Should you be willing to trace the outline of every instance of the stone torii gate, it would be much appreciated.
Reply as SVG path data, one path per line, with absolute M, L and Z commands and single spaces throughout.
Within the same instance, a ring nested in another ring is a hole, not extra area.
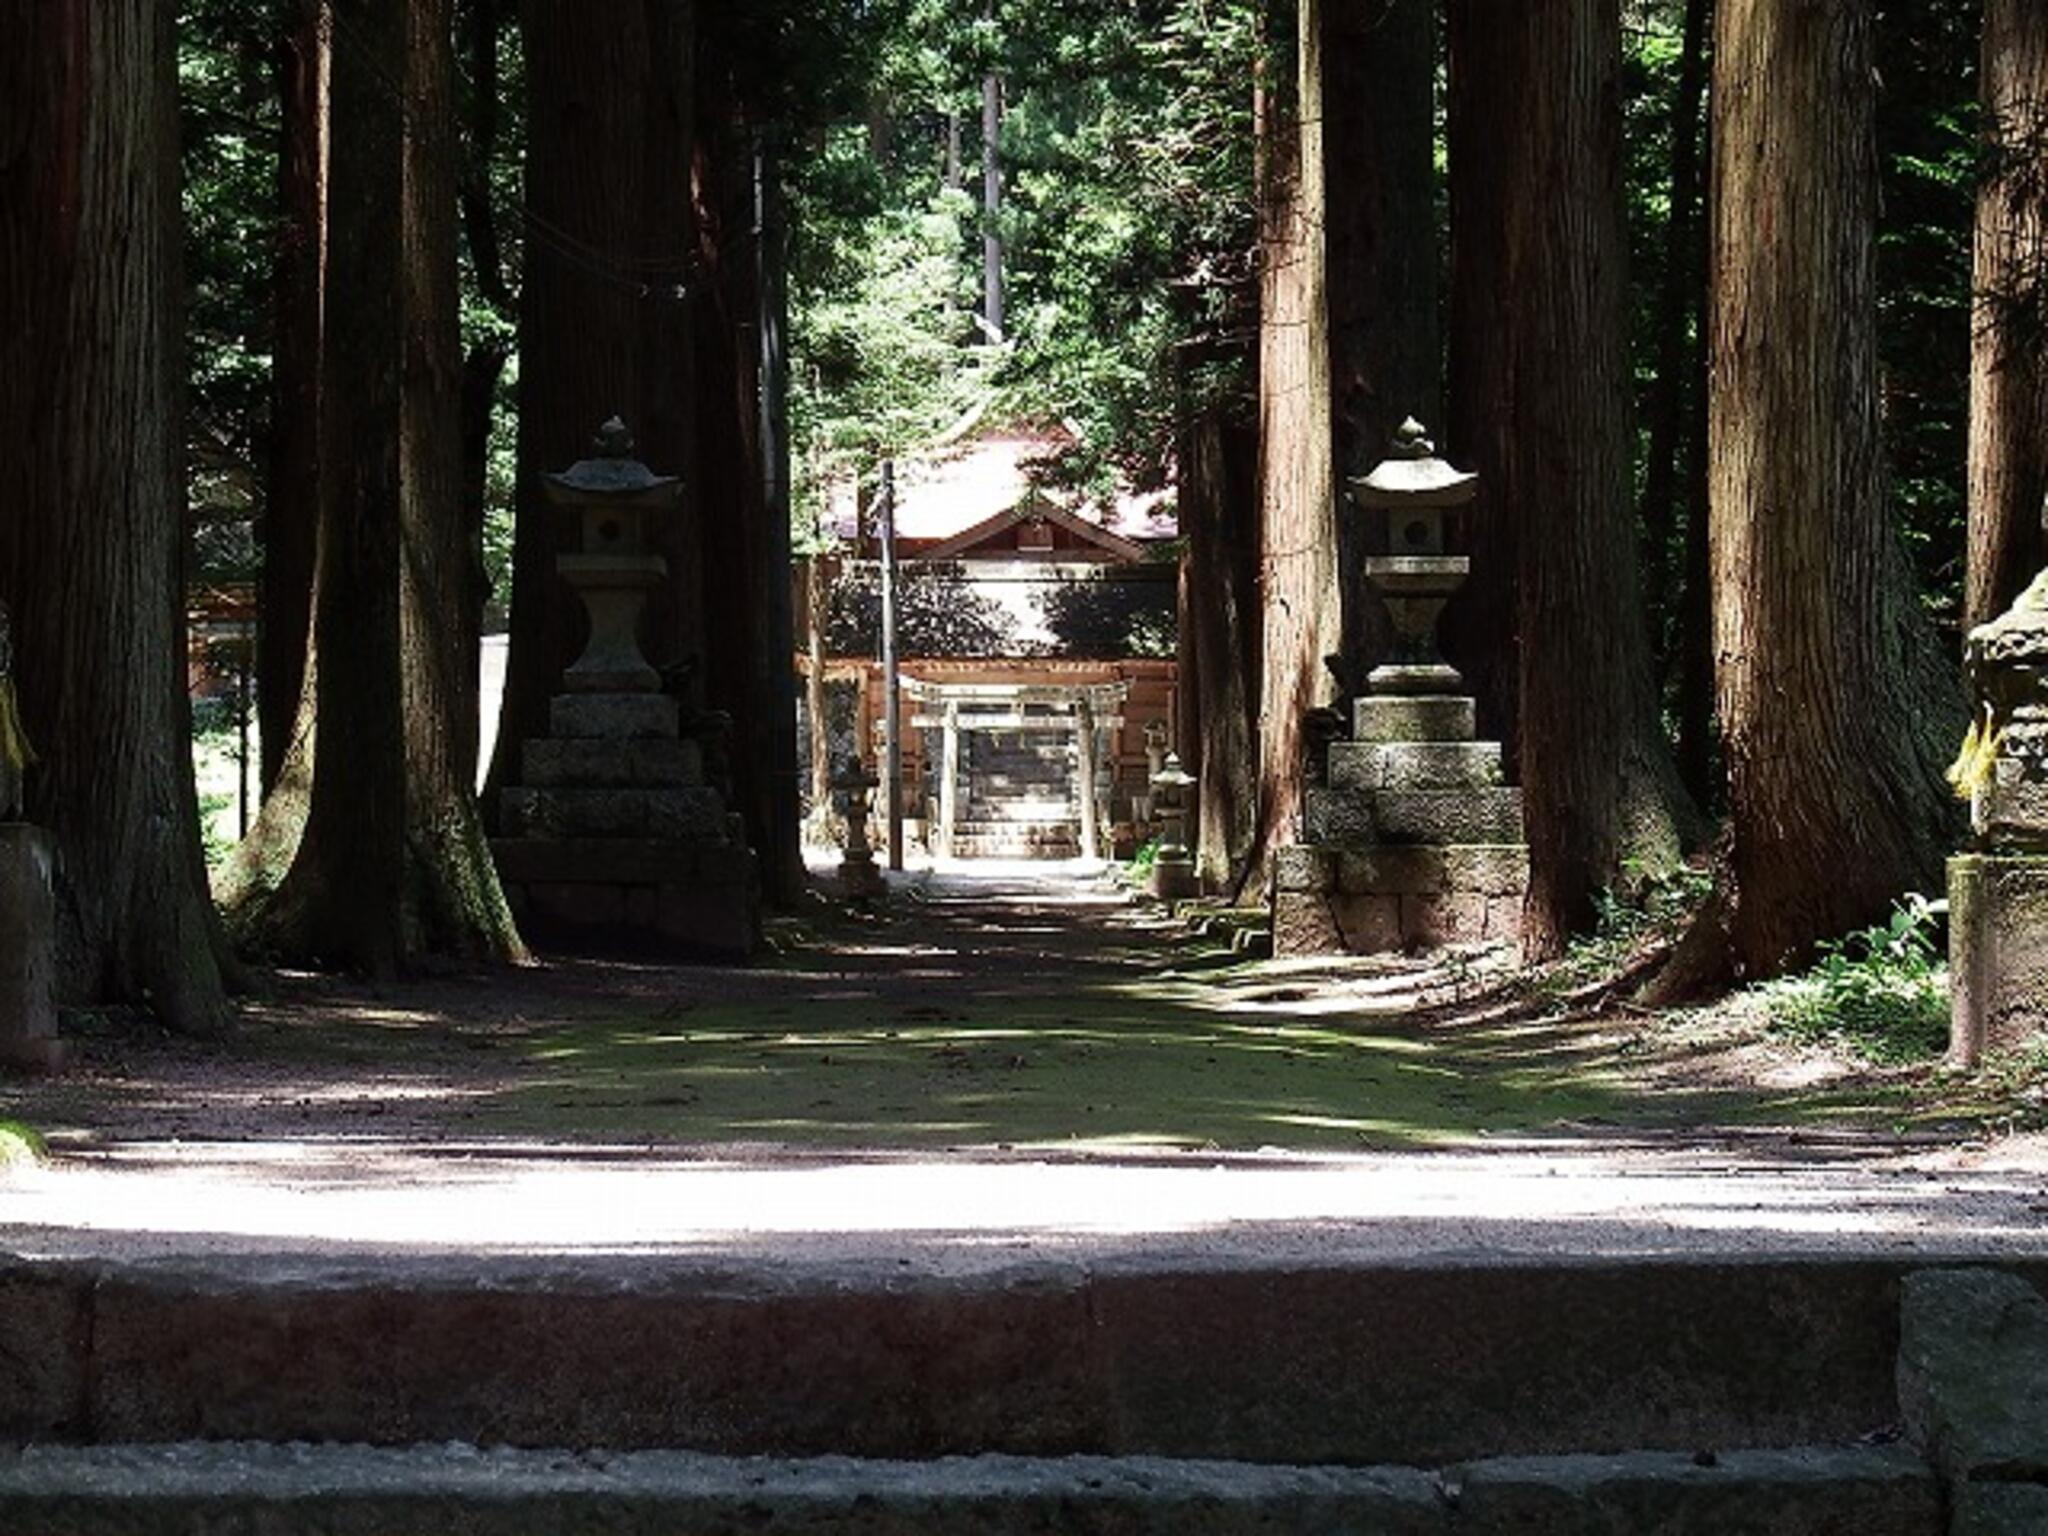
M 1130 689 L 1127 683 L 1059 685 L 1053 684 L 944 683 L 905 678 L 904 691 L 920 706 L 912 727 L 942 732 L 938 789 L 938 821 L 933 850 L 941 857 L 953 856 L 958 828 L 963 737 L 972 732 L 1063 732 L 1072 734 L 1075 747 L 1074 773 L 1081 857 L 1092 860 L 1101 857 L 1098 782 L 1097 732 L 1121 730 L 1121 709 Z

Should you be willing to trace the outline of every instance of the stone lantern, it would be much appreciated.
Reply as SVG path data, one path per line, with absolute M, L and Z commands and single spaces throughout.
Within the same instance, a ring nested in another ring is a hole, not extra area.
M 1411 419 L 1400 427 L 1387 460 L 1351 486 L 1359 507 L 1387 516 L 1390 554 L 1368 558 L 1365 572 L 1390 611 L 1395 635 L 1390 654 L 1366 676 L 1364 694 L 1353 701 L 1350 737 L 1327 743 L 1323 778 L 1305 789 L 1300 842 L 1276 851 L 1273 908 L 1276 955 L 1413 951 L 1474 942 L 1517 940 L 1529 870 L 1520 790 L 1505 783 L 1502 744 L 1478 737 L 1476 702 L 1438 648 L 1437 627 L 1443 608 L 1470 575 L 1470 556 L 1450 553 L 1445 514 L 1475 500 L 1479 480 L 1437 458 L 1424 427 Z
M 1970 1067 L 1987 1055 L 2015 1049 L 2048 1029 L 2048 571 L 2044 571 L 2005 614 L 1971 632 L 1964 651 L 1975 711 L 1970 735 L 1950 776 L 1958 792 L 1970 799 L 1973 847 L 1949 862 L 1950 948 L 1952 987 L 1951 1064 Z
M 1200 883 L 1192 854 L 1186 842 L 1186 828 L 1192 790 L 1198 781 L 1184 771 L 1177 753 L 1168 753 L 1160 771 L 1151 779 L 1153 812 L 1160 826 L 1159 842 L 1152 873 L 1152 894 L 1166 901 L 1200 895 Z
M 637 629 L 649 594 L 667 578 L 667 562 L 650 548 L 652 520 L 677 513 L 682 501 L 682 484 L 677 477 L 657 476 L 632 456 L 634 440 L 622 420 L 613 416 L 599 431 L 596 457 L 579 461 L 566 472 L 546 475 L 544 482 L 550 501 L 578 516 L 581 532 L 580 552 L 559 556 L 556 567 L 582 600 L 590 618 L 590 637 L 582 655 L 568 668 L 563 680 L 566 691 L 596 693 L 658 692 L 661 678 L 640 651 Z
M 1368 475 L 1351 481 L 1354 499 L 1360 507 L 1387 512 L 1391 553 L 1366 559 L 1366 575 L 1387 604 L 1396 634 L 1395 654 L 1369 674 L 1366 685 L 1375 695 L 1457 695 L 1463 679 L 1441 656 L 1435 631 L 1444 606 L 1470 576 L 1470 557 L 1448 553 L 1444 526 L 1446 510 L 1469 504 L 1477 494 L 1478 476 L 1457 470 L 1437 456 L 1422 424 L 1409 417 L 1397 431 L 1390 456 Z
M 881 781 L 865 769 L 858 758 L 849 758 L 830 783 L 835 804 L 845 824 L 845 839 L 839 876 L 843 888 L 848 895 L 866 896 L 886 893 L 886 882 L 877 865 L 869 835 L 872 796 Z
M 508 899 L 528 939 L 543 947 L 653 954 L 662 958 L 745 958 L 758 940 L 759 894 L 755 861 L 727 791 L 722 732 L 702 729 L 709 717 L 695 716 L 686 732 L 681 704 L 639 648 L 638 626 L 649 595 L 668 579 L 667 563 L 653 548 L 658 519 L 679 516 L 682 485 L 632 458 L 632 437 L 616 417 L 600 430 L 596 455 L 544 480 L 550 499 L 580 523 L 579 548 L 556 563 L 589 612 L 590 638 L 549 703 L 546 733 L 522 742 L 518 780 L 501 790 L 495 856 Z

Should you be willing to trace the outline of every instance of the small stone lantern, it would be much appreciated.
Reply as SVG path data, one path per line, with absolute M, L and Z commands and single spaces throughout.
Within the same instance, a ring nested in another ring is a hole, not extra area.
M 1200 895 L 1200 884 L 1193 857 L 1186 843 L 1186 827 L 1190 806 L 1190 792 L 1198 781 L 1183 770 L 1178 754 L 1168 753 L 1161 771 L 1152 777 L 1153 810 L 1160 826 L 1160 838 L 1152 873 L 1152 893 L 1164 901 Z
M 2048 1030 L 2048 571 L 2044 571 L 2006 613 L 1970 633 L 1964 650 L 1975 712 L 1971 730 L 1950 780 L 1970 801 L 1974 847 L 1949 861 L 1950 951 L 1953 1005 L 1949 1057 L 1953 1065 L 1971 1067 L 1986 1056 L 2015 1049 Z
M 1471 503 L 1477 492 L 1478 476 L 1457 470 L 1437 456 L 1424 427 L 1410 417 L 1397 432 L 1390 457 L 1368 475 L 1351 481 L 1354 501 L 1362 507 L 1388 513 L 1390 554 L 1366 559 L 1367 577 L 1386 602 L 1397 635 L 1393 655 L 1368 675 L 1367 689 L 1379 695 L 1456 695 L 1462 690 L 1462 678 L 1439 652 L 1436 630 L 1444 606 L 1470 576 L 1470 558 L 1447 553 L 1445 511 Z
M 667 576 L 666 560 L 651 550 L 650 520 L 675 513 L 682 503 L 682 485 L 677 477 L 658 476 L 632 456 L 633 437 L 616 415 L 603 425 L 596 440 L 597 456 L 577 463 L 565 472 L 544 477 L 551 502 L 577 515 L 581 531 L 581 551 L 558 557 L 557 568 L 585 605 L 590 621 L 590 637 L 582 655 L 564 674 L 564 688 L 571 692 L 606 693 L 658 693 L 661 677 L 640 651 L 637 628 L 648 596 Z
M 873 792 L 879 787 L 879 779 L 863 767 L 858 758 L 849 758 L 831 781 L 833 800 L 845 824 L 845 839 L 839 875 L 843 890 L 850 895 L 867 896 L 885 893 L 887 884 L 875 861 L 868 831 Z

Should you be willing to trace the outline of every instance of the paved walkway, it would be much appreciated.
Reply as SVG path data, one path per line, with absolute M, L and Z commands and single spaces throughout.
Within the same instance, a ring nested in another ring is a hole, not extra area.
M 2048 1153 L 2033 1140 L 1957 1146 L 1862 1132 L 1684 1124 L 1664 1112 L 1515 1125 L 1524 1101 L 1580 1105 L 1580 1090 L 1531 1075 L 1529 1059 L 1569 1048 L 1529 1028 L 1441 1043 L 1418 1008 L 1433 974 L 1411 968 L 1350 976 L 1337 990 L 1261 980 L 1206 1002 L 1193 981 L 1157 978 L 1165 936 L 1094 874 L 1040 869 L 920 873 L 890 917 L 800 945 L 779 964 L 746 973 L 565 965 L 503 984 L 449 978 L 382 994 L 303 979 L 252 1011 L 245 1043 L 225 1052 L 87 1042 L 87 1067 L 68 1082 L 0 1086 L 0 1111 L 52 1130 L 56 1161 L 0 1173 L 0 1250 L 37 1257 L 375 1253 L 680 1257 L 975 1271 L 1043 1258 L 1101 1263 L 1408 1263 L 1769 1253 L 2048 1257 Z M 1382 1101 L 1418 1092 L 1393 1074 L 1410 1069 L 1444 1098 Z M 1419 1122 L 1440 1112 L 1456 1135 L 1424 1139 Z M 1143 1075 L 1178 1050 L 1187 1078 Z M 1115 1001 L 1115 1021 L 1084 1013 L 1092 994 Z M 849 1117 L 829 1095 L 867 1095 Z M 1169 966 L 1199 958 L 1169 946 Z

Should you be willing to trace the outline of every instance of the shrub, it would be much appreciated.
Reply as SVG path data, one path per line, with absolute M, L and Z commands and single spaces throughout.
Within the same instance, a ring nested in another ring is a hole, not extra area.
M 1816 964 L 1805 974 L 1767 984 L 1764 991 L 1771 1027 L 1783 1036 L 1804 1041 L 1839 1045 L 1868 1060 L 1891 1066 L 1937 1057 L 1947 1046 L 1950 1015 L 1947 972 L 1941 961 L 1940 935 L 1947 916 L 1947 904 L 1913 894 L 1897 905 L 1891 920 L 1823 946 Z

